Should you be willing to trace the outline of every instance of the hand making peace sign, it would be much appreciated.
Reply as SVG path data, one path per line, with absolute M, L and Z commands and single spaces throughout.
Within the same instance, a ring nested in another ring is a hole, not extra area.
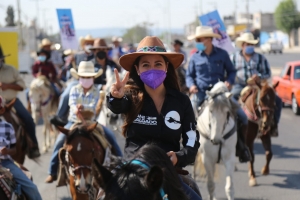
M 116 98 L 122 98 L 124 95 L 124 89 L 127 82 L 129 78 L 129 73 L 128 71 L 122 81 L 120 81 L 119 73 L 118 73 L 117 69 L 114 69 L 115 77 L 116 77 L 116 81 L 111 87 L 111 91 L 110 91 L 112 96 Z

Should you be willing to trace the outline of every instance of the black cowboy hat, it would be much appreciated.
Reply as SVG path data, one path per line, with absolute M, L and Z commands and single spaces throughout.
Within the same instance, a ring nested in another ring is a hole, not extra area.
M 3 54 L 5 53 L 3 53 L 1 45 L 0 46 L 0 59 L 2 59 L 6 57 L 10 56 L 10 54 L 6 55 Z
M 45 49 L 41 49 L 37 52 L 37 56 L 38 56 L 42 53 L 46 55 L 46 60 L 50 59 L 51 56 L 49 51 L 43 50 Z
M 172 42 L 173 45 L 178 44 L 181 46 L 183 46 L 184 43 L 178 39 L 175 39 L 173 43 Z

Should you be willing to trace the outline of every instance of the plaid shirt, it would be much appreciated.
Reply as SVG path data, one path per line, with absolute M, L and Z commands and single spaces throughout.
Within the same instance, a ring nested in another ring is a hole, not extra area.
M 72 87 L 72 88 L 69 95 L 69 100 L 70 112 L 68 120 L 72 122 L 76 122 L 78 121 L 76 113 L 77 109 L 76 105 L 79 104 L 83 105 L 83 109 L 86 111 L 91 111 L 95 113 L 97 103 L 99 99 L 99 91 L 96 87 L 92 86 L 92 87 L 85 95 L 82 87 L 79 83 L 78 85 Z
M 7 122 L 0 119 L 0 149 L 5 148 L 3 147 L 9 148 L 14 147 L 12 146 L 16 144 L 16 138 L 14 129 L 11 124 Z M 0 154 L 0 159 L 11 159 L 10 155 L 1 155 L 1 152 Z
M 247 80 L 251 77 L 256 74 L 260 76 L 263 79 L 267 79 L 271 77 L 271 72 L 269 64 L 266 58 L 262 55 L 258 53 L 254 53 L 251 58 L 249 62 L 246 61 L 241 51 L 239 51 L 232 55 L 231 59 L 236 70 L 237 71 L 235 83 L 238 84 L 242 85 L 246 85 Z

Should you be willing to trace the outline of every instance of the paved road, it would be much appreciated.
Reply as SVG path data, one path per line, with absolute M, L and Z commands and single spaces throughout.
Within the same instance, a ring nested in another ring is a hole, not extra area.
M 255 169 L 258 176 L 257 180 L 258 186 L 250 188 L 248 185 L 247 164 L 237 164 L 238 171 L 234 175 L 235 197 L 239 200 L 284 200 L 282 199 L 296 200 L 300 200 L 300 170 L 299 166 L 300 162 L 300 147 L 299 145 L 300 133 L 299 129 L 300 117 L 293 114 L 290 108 L 283 108 L 282 117 L 280 125 L 279 124 L 280 137 L 272 140 L 274 155 L 271 165 L 271 174 L 268 176 L 261 176 L 260 171 L 263 166 L 265 161 L 263 148 L 260 141 L 256 141 L 255 146 L 256 159 L 255 164 Z M 51 152 L 42 155 L 40 165 L 37 164 L 27 159 L 25 164 L 31 171 L 33 173 L 34 181 L 38 186 L 44 200 L 65 199 L 63 200 L 70 199 L 70 195 L 66 187 L 56 188 L 54 184 L 45 184 L 44 179 L 46 178 Z M 271 66 L 276 67 L 284 66 L 284 63 L 291 60 L 298 60 L 298 54 L 287 54 L 277 55 L 266 55 L 269 60 Z M 216 186 L 216 195 L 218 199 L 226 199 L 224 188 L 225 184 L 224 173 L 220 173 L 220 178 Z M 203 181 L 198 182 L 198 183 L 204 198 L 207 197 L 206 183 Z M 42 130 L 41 125 L 37 125 L 37 134 L 40 144 L 42 144 Z M 124 146 L 124 140 L 117 134 L 119 143 L 123 149 Z M 27 84 L 29 85 L 30 77 L 26 77 Z M 24 101 L 24 93 L 19 96 Z M 221 171 L 223 171 L 223 167 L 221 166 Z

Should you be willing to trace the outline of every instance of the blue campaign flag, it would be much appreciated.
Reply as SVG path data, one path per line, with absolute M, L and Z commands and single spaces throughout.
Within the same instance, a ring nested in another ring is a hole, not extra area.
M 215 10 L 199 17 L 200 23 L 201 21 L 202 26 L 208 26 L 212 27 L 214 33 L 218 34 L 222 37 L 219 39 L 214 39 L 213 44 L 216 46 L 224 49 L 231 53 L 232 52 L 234 52 L 234 48 L 232 45 L 232 44 L 231 40 L 226 31 L 226 28 L 217 10 Z
M 64 49 L 77 49 L 78 47 L 78 43 L 75 31 L 75 26 L 73 20 L 72 13 L 71 9 L 57 9 L 58 20 L 60 29 L 60 33 L 61 37 L 62 45 Z

